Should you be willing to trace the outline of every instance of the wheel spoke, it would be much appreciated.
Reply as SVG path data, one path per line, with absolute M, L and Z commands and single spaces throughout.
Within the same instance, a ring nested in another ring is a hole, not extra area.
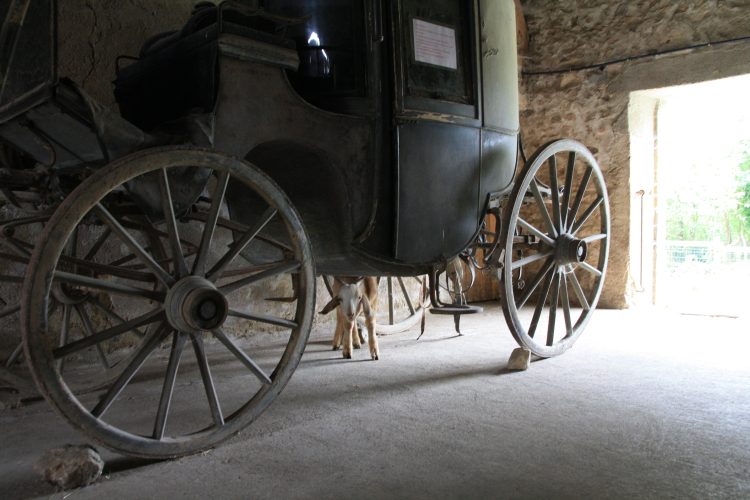
M 561 291 L 562 304 L 566 329 L 566 337 L 572 335 L 572 326 L 570 301 L 567 284 L 567 277 L 565 273 L 561 273 L 562 276 Z
M 553 222 L 558 234 L 562 233 L 562 222 L 558 187 L 557 168 L 556 156 L 553 154 L 548 160 L 549 172 L 553 214 Z
M 64 263 L 74 265 L 74 266 L 95 271 L 99 275 L 105 275 L 112 276 L 134 281 L 150 282 L 154 282 L 154 275 L 150 273 L 142 272 L 113 265 L 103 264 L 76 258 L 71 256 L 61 256 L 59 261 Z
M 111 318 L 117 321 L 121 324 L 128 322 L 115 312 L 111 310 L 99 302 L 99 300 L 95 298 L 89 298 L 90 303 L 107 315 Z M 136 334 L 140 337 L 145 336 L 145 333 L 136 328 L 131 328 L 130 331 Z
M 74 257 L 76 256 L 77 245 L 80 227 L 76 226 L 73 231 L 63 250 L 60 260 L 67 258 Z M 74 272 L 77 272 L 77 267 L 74 267 Z
M 518 216 L 517 222 L 519 225 L 540 239 L 546 244 L 551 247 L 555 247 L 555 241 L 547 235 L 542 232 L 537 228 L 522 218 Z
M 210 281 L 214 282 L 221 276 L 223 271 L 240 253 L 266 226 L 275 216 L 278 213 L 276 209 L 269 207 L 264 213 L 256 225 L 243 234 L 239 240 L 235 241 L 227 252 L 214 266 L 208 273 L 207 277 Z
M 241 318 L 282 327 L 293 328 L 298 328 L 298 323 L 287 319 L 255 313 L 247 313 L 240 311 L 230 309 L 228 312 L 229 316 Z
M 553 271 L 546 279 L 540 296 L 539 297 L 528 331 L 529 337 L 533 338 L 542 312 L 548 296 L 553 281 L 557 273 L 557 272 L 553 267 Z
M 518 309 L 522 308 L 526 303 L 532 294 L 545 277 L 550 271 L 555 264 L 554 259 L 550 257 L 541 269 L 537 273 L 530 284 L 527 286 L 516 307 Z
M 132 330 L 137 327 L 153 323 L 165 319 L 165 314 L 160 307 L 125 323 L 111 327 L 79 340 L 63 346 L 59 347 L 53 351 L 54 358 L 58 359 L 96 344 L 125 333 Z
M 110 236 L 112 231 L 110 227 L 107 225 L 102 233 L 92 246 L 83 259 L 85 261 L 92 261 L 93 259 L 104 244 L 109 236 Z
M 116 260 L 109 263 L 108 265 L 113 266 L 122 266 L 136 259 L 136 254 L 129 254 Z M 133 266 L 128 266 L 128 269 L 133 269 L 144 268 L 145 266 L 141 264 L 138 264 Z
M 585 172 L 578 190 L 574 201 L 573 206 L 568 216 L 567 223 L 568 221 L 568 229 L 574 223 L 581 204 L 583 200 L 584 195 L 589 183 L 591 177 L 593 173 L 593 167 L 589 166 Z
M 197 256 L 193 268 L 193 274 L 201 275 L 205 274 L 205 268 L 210 248 L 220 211 L 229 179 L 229 174 L 223 171 L 219 176 L 214 190 L 212 194 L 212 203 L 205 224 Z
M 571 193 L 576 160 L 576 155 L 575 151 L 569 151 L 568 160 L 566 170 L 562 209 L 562 226 L 563 230 L 567 228 L 568 214 L 570 209 L 569 205 L 570 199 L 570 193 Z
M 249 230 L 248 226 L 222 217 L 218 217 L 217 226 L 221 227 L 228 230 L 236 232 L 244 233 Z M 280 250 L 286 252 L 292 252 L 293 250 L 290 246 L 282 243 L 266 235 L 257 235 L 257 239 L 275 247 Z M 189 213 L 186 217 L 190 220 L 205 222 L 208 220 L 208 216 L 206 212 L 197 211 Z
M 218 287 L 220 291 L 226 294 L 252 284 L 257 283 L 281 274 L 297 271 L 301 267 L 301 263 L 295 259 L 290 261 L 283 261 L 272 268 Z
M 148 357 L 160 344 L 169 332 L 168 327 L 163 323 L 160 328 L 156 329 L 152 335 L 143 341 L 137 353 L 99 402 L 91 412 L 92 415 L 99 418 L 106 412 L 114 401 L 124 389 L 144 363 Z
M 19 302 L 19 304 L 10 305 L 0 310 L 0 318 L 4 318 L 5 317 L 13 314 L 19 311 L 21 306 Z
M 573 271 L 567 275 L 570 277 L 574 292 L 577 297 L 582 308 L 586 311 L 590 310 L 590 306 L 578 279 Z
M 33 245 L 27 243 L 12 237 L 4 237 L 0 239 L 0 243 L 5 243 L 7 247 L 11 250 L 15 250 L 19 255 L 25 257 L 27 261 L 31 254 L 31 250 L 33 249 Z
M 54 271 L 54 280 L 80 286 L 85 290 L 90 289 L 106 291 L 111 293 L 141 297 L 156 300 L 164 300 L 165 294 L 161 292 L 140 288 L 113 281 L 104 280 L 62 271 Z
M 162 209 L 169 238 L 173 259 L 175 263 L 175 271 L 178 277 L 185 277 L 188 273 L 187 264 L 181 247 L 170 187 L 168 176 L 166 169 L 162 168 L 159 173 L 159 182 L 162 200 Z
M 412 303 L 405 286 L 401 277 L 397 277 L 398 282 L 406 303 L 411 315 L 415 314 L 415 309 Z
M 154 259 L 133 237 L 115 218 L 100 202 L 95 206 L 94 210 L 98 217 L 107 224 L 141 261 L 146 265 L 165 286 L 169 287 L 175 282 L 174 278 L 165 271 Z
M 602 272 L 589 264 L 585 262 L 580 262 L 579 265 L 584 269 L 590 273 L 593 274 L 598 277 L 601 277 L 602 273 Z
M 214 336 L 236 357 L 265 385 L 269 385 L 273 382 L 260 367 L 238 346 L 219 328 L 218 328 L 213 331 Z
M 19 284 L 24 282 L 24 276 L 0 275 L 0 282 L 5 283 L 14 283 Z M 19 258 L 19 261 L 24 264 L 28 263 L 26 259 Z M 0 260 L 6 259 L 5 258 L 5 254 L 0 253 Z
M 165 376 L 153 431 L 153 438 L 159 440 L 163 438 L 169 411 L 171 404 L 178 369 L 187 336 L 175 331 L 173 334 L 173 340 L 168 364 Z
M 591 243 L 600 240 L 605 239 L 609 236 L 606 234 L 596 234 L 583 238 L 583 240 L 587 243 Z
M 560 272 L 555 272 L 551 289 L 550 306 L 548 321 L 547 342 L 547 346 L 551 346 L 554 344 L 555 328 L 556 318 L 558 303 L 560 283 Z
M 538 206 L 540 212 L 549 231 L 549 233 L 555 237 L 558 235 L 552 220 L 544 202 L 544 200 L 538 187 L 536 180 L 532 178 L 530 185 L 531 190 L 534 198 Z
M 394 311 L 393 294 L 392 277 L 388 276 L 386 281 L 387 281 L 388 305 L 389 321 L 389 325 L 394 325 Z
M 224 279 L 232 277 L 243 276 L 256 273 L 270 269 L 274 268 L 279 262 L 272 262 L 269 263 L 246 267 L 233 269 L 224 271 L 219 279 Z
M 10 368 L 18 359 L 23 351 L 23 344 L 21 341 L 17 346 L 12 352 L 5 364 L 6 368 Z
M 552 255 L 555 252 L 551 251 L 536 253 L 531 255 L 514 262 L 512 262 L 511 269 L 514 270 L 532 263 L 546 258 Z
M 224 426 L 224 420 L 216 391 L 212 377 L 202 338 L 196 335 L 191 335 L 191 339 L 194 351 L 199 368 L 201 377 L 204 387 L 212 416 L 215 425 L 219 427 Z
M 68 344 L 70 324 L 71 310 L 72 306 L 67 304 L 63 305 L 63 315 L 61 329 L 58 338 L 57 348 L 61 348 Z M 64 357 L 56 357 L 57 368 L 61 374 L 64 369 L 64 364 L 65 362 Z
M 587 209 L 582 215 L 580 219 L 575 222 L 570 232 L 575 235 L 575 234 L 586 222 L 598 207 L 602 204 L 604 200 L 603 196 L 599 196 Z
M 92 337 L 96 332 L 86 312 L 80 304 L 75 304 L 74 308 L 82 323 L 86 334 L 84 338 Z M 101 343 L 97 342 L 95 346 L 98 355 L 103 366 L 107 369 L 112 368 L 101 346 Z

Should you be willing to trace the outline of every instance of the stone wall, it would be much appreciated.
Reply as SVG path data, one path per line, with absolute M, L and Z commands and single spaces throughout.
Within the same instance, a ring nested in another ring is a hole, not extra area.
M 81 84 L 86 91 L 99 102 L 114 109 L 115 105 L 112 89 L 112 82 L 115 78 L 116 58 L 121 55 L 136 56 L 143 42 L 152 35 L 166 31 L 179 29 L 189 16 L 195 0 L 59 0 L 59 74 Z
M 547 71 L 592 65 L 750 35 L 747 17 L 750 10 L 750 0 L 697 0 L 676 2 L 672 0 L 569 0 L 522 0 L 529 37 L 529 50 L 523 57 L 521 120 L 525 146 L 528 154 L 547 141 L 561 137 L 571 137 L 581 141 L 594 151 L 607 180 L 612 216 L 612 232 L 610 260 L 606 285 L 601 301 L 603 307 L 626 308 L 632 297 L 632 286 L 629 274 L 629 240 L 631 203 L 636 196 L 631 186 L 628 108 L 631 91 L 716 79 L 750 72 L 750 41 L 740 41 L 687 50 L 677 50 L 667 55 L 647 57 L 585 69 L 542 75 Z

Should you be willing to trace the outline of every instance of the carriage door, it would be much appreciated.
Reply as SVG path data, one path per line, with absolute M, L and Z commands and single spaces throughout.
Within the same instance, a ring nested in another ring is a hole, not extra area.
M 409 263 L 431 263 L 456 254 L 468 244 L 476 229 L 479 218 L 480 140 L 479 91 L 477 86 L 476 31 L 476 10 L 474 2 L 462 0 L 398 0 L 393 7 L 392 14 L 395 86 L 394 110 L 397 171 L 397 218 L 395 257 Z

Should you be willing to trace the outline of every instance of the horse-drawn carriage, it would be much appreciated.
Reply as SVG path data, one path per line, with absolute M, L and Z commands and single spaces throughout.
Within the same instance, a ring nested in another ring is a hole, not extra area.
M 26 266 L 20 305 L 25 357 L 40 391 L 71 424 L 110 448 L 139 457 L 173 457 L 210 448 L 250 424 L 280 393 L 300 361 L 314 319 L 316 275 L 429 276 L 432 311 L 455 314 L 479 311 L 473 306 L 440 302 L 436 276 L 455 255 L 483 251 L 482 261 L 496 269 L 502 284 L 502 303 L 509 329 L 519 343 L 541 358 L 561 354 L 575 342 L 595 308 L 603 286 L 609 243 L 609 211 L 603 175 L 590 152 L 576 141 L 558 140 L 540 149 L 516 176 L 519 124 L 514 2 L 507 0 L 270 0 L 198 4 L 183 29 L 146 40 L 138 57 L 119 68 L 114 90 L 120 114 L 103 109 L 73 82 L 58 77 L 56 69 L 56 6 L 54 0 L 3 0 L 0 57 L 0 133 L 5 161 L 0 184 L 8 206 L 39 212 L 6 223 L 3 255 Z M 23 241 L 15 232 L 30 217 L 45 224 L 41 235 Z M 488 231 L 482 223 L 488 213 L 499 219 L 498 229 Z M 129 393 L 139 383 L 147 389 Z

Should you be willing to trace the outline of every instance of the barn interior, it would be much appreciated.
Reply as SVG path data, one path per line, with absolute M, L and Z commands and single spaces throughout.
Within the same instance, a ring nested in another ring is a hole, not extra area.
M 744 288 L 750 277 L 750 8 L 749 0 L 697 1 L 507 0 L 515 6 L 518 101 L 522 147 L 529 158 L 552 139 L 573 138 L 591 150 L 604 176 L 609 203 L 609 248 L 604 285 L 585 333 L 566 354 L 545 359 L 532 355 L 526 369 L 516 371 L 509 358 L 518 345 L 508 331 L 502 306 L 503 294 L 496 265 L 462 274 L 463 298 L 484 312 L 460 316 L 430 314 L 424 280 L 397 273 L 379 280 L 379 360 L 365 342 L 348 360 L 331 347 L 337 315 L 318 313 L 330 299 L 330 285 L 319 275 L 301 285 L 268 279 L 241 298 L 249 309 L 284 317 L 295 307 L 283 301 L 303 289 L 316 296 L 309 340 L 296 370 L 282 393 L 251 425 L 198 453 L 171 459 L 145 458 L 135 442 L 125 454 L 101 445 L 93 425 L 65 421 L 78 410 L 44 400 L 53 384 L 27 368 L 21 333 L 42 320 L 30 316 L 34 299 L 35 281 L 26 276 L 29 259 L 42 269 L 51 264 L 30 254 L 39 240 L 57 234 L 44 226 L 47 216 L 6 232 L 7 225 L 30 215 L 7 193 L 0 209 L 3 227 L 0 340 L 0 497 L 84 497 L 206 496 L 254 498 L 475 498 L 689 497 L 747 498 L 750 494 L 750 365 L 746 358 L 750 320 Z M 60 0 L 56 36 L 58 74 L 75 82 L 93 101 L 117 114 L 113 81 L 155 34 L 182 29 L 195 7 L 195 0 Z M 100 478 L 73 491 L 47 482 L 42 460 L 50 450 L 67 445 L 92 445 L 101 457 Z M 124 393 L 114 425 L 149 432 L 162 389 L 162 374 L 148 365 Z M 218 416 L 198 376 L 192 380 L 177 377 L 187 430 L 192 420 L 207 425 Z M 241 413 L 248 385 L 259 383 L 237 360 L 214 367 L 228 382 L 217 390 Z M 283 354 L 273 325 L 241 339 L 264 369 Z M 106 312 L 77 315 L 81 335 L 110 326 Z M 294 174 L 279 182 L 292 198 L 315 180 Z M 164 365 L 177 345 L 164 339 L 156 355 Z M 264 166 L 275 150 L 256 150 L 250 159 Z M 320 217 L 320 225 L 341 216 L 344 202 Z M 61 300 L 60 316 L 75 315 L 78 305 Z M 101 381 L 85 366 L 74 382 Z M 0 181 L 17 175 L 5 157 Z M 80 361 L 94 365 L 122 347 Z M 226 226 L 227 247 L 241 229 Z M 84 398 L 99 395 L 102 388 L 87 385 Z M 443 294 L 451 302 L 454 282 L 446 281 Z M 65 241 L 42 243 L 62 253 Z M 518 313 L 527 321 L 535 311 L 528 307 Z M 487 226 L 493 232 L 500 219 L 488 217 Z M 319 162 L 300 150 L 300 161 Z M 94 233 L 87 244 L 95 246 L 101 233 Z M 428 13 L 430 3 L 412 2 Z M 250 119 L 236 128 L 253 128 Z

